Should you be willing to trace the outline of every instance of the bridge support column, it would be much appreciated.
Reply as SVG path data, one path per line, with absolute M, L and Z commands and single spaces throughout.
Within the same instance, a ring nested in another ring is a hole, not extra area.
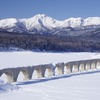
M 46 68 L 48 75 L 48 77 L 56 75 L 55 74 L 55 69 L 54 71 L 55 67 L 53 64 L 45 64 L 44 67 Z
M 52 68 L 46 68 L 48 72 L 48 76 L 51 77 L 49 76 L 54 76 L 54 73 Z
M 74 65 L 73 66 L 73 73 L 75 73 L 79 71 L 79 66 L 80 65 L 76 64 Z
M 91 69 L 95 69 L 96 68 L 96 64 L 97 63 L 93 62 L 91 64 Z
M 67 63 L 66 65 L 67 73 L 68 74 L 72 73 L 72 66 L 71 65 Z
M 85 67 L 86 72 L 87 71 L 91 69 L 91 64 L 89 63 L 87 63 Z
M 80 72 L 85 70 L 85 68 L 84 64 L 80 64 L 79 66 L 79 70 Z
M 100 68 L 100 61 L 98 60 L 97 59 L 96 68 Z
M 10 83 L 18 81 L 17 80 L 17 78 L 20 71 L 19 68 L 10 68 L 2 70 L 4 74 L 5 73 L 6 74 L 8 82 Z
M 37 78 L 40 78 L 45 77 L 45 73 L 46 69 L 44 66 L 40 65 L 39 66 L 35 66 L 34 70 L 36 70 L 37 76 Z
M 22 80 L 29 80 L 33 77 L 32 76 L 34 69 L 33 67 L 22 67 L 21 70 L 24 76 L 24 79 Z
M 64 74 L 64 63 L 60 63 L 56 64 L 56 67 L 58 71 L 58 75 L 60 75 Z

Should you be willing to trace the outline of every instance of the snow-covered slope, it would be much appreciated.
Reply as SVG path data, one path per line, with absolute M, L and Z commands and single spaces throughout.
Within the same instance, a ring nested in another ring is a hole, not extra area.
M 18 21 L 17 19 L 11 18 L 10 19 L 6 19 L 0 20 L 0 27 L 3 28 L 8 28 L 9 27 L 10 28 L 15 26 Z
M 71 32 L 73 31 L 69 31 L 69 27 L 74 28 L 72 29 L 77 28 L 78 28 L 78 29 L 77 31 L 80 32 L 78 30 L 80 30 L 86 29 L 86 27 L 89 27 L 88 29 L 90 29 L 90 27 L 88 26 L 91 26 L 91 30 L 93 28 L 98 28 L 98 25 L 99 27 L 100 28 L 99 24 L 100 26 L 100 17 L 90 17 L 85 19 L 78 17 L 80 18 L 70 18 L 63 21 L 59 21 L 50 17 L 49 17 L 44 14 L 38 14 L 32 17 L 33 18 L 25 19 L 15 19 L 13 18 L 0 20 L 0 30 L 3 30 L 11 32 L 18 32 L 20 33 L 25 32 L 30 33 L 34 33 L 45 34 L 43 33 L 56 34 L 58 31 L 58 33 L 62 31 L 62 33 L 66 32 L 69 33 L 67 32 Z
M 25 24 L 27 29 L 29 30 L 33 28 L 41 29 L 41 28 L 45 27 L 49 28 L 53 28 L 54 26 L 54 28 L 62 25 L 60 24 L 63 22 L 57 21 L 57 20 L 47 16 L 43 14 L 37 14 L 39 15 L 35 15 L 34 17 L 27 19 L 21 19 L 19 20 Z

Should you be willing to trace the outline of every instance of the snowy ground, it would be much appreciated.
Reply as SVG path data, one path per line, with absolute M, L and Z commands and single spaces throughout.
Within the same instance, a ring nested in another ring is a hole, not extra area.
M 37 81 L 35 80 L 27 82 L 19 83 L 19 85 L 18 85 L 20 88 L 18 90 L 6 93 L 4 93 L 0 94 L 0 100 L 100 100 L 100 72 L 95 72 L 97 73 L 94 73 L 78 75 L 75 76 L 75 75 L 69 77 L 65 76 L 66 77 L 60 77 L 53 79 L 48 80 L 44 79 L 38 80 Z
M 14 83 L 10 85 L 10 84 L 0 81 L 0 100 L 100 100 L 100 70 L 95 70 L 92 72 L 90 71 L 86 72 L 68 75 L 58 76 L 53 77 L 49 78 L 35 79 L 28 81 Z M 2 68 L 11 66 L 14 67 L 20 66 L 33 65 L 47 63 L 65 62 L 76 60 L 85 59 L 89 59 L 100 58 L 100 54 L 98 53 L 41 53 L 23 52 L 19 52 L 5 53 L 1 52 L 0 55 L 0 66 L 1 70 Z M 1 90 L 4 89 L 5 91 Z M 21 78 L 20 76 L 19 78 Z
M 65 63 L 69 61 L 73 61 L 86 59 L 90 59 L 99 58 L 100 56 L 100 54 L 96 53 L 41 53 L 37 52 L 39 53 L 33 52 L 0 52 L 0 69 L 8 67 L 19 67 L 33 65 L 43 64 L 54 63 L 61 62 L 65 62 Z

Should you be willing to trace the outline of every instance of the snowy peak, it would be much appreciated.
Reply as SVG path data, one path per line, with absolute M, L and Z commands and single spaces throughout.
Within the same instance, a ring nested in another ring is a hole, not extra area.
M 100 17 L 91 17 L 84 19 L 84 26 L 93 25 L 100 25 Z
M 35 18 L 42 19 L 49 16 L 45 15 L 47 14 L 38 14 L 32 17 Z
M 76 27 L 81 27 L 83 25 L 84 21 L 84 19 L 79 17 L 80 18 L 70 18 L 65 20 L 64 23 L 67 25 L 65 26 Z
M 100 17 L 91 17 L 84 19 L 80 17 L 76 18 L 70 18 L 63 21 L 61 21 L 54 19 L 53 18 L 48 16 L 44 14 L 38 14 L 30 18 L 26 19 L 18 19 L 12 18 L 0 20 L 0 29 L 2 29 L 12 32 L 20 32 L 20 33 L 24 32 L 31 33 L 29 32 L 34 33 L 43 33 L 41 34 L 45 33 L 43 32 L 48 33 L 49 30 L 49 33 L 55 32 L 56 31 L 56 34 L 59 30 L 59 28 L 61 33 L 61 28 L 63 32 L 63 27 L 64 28 L 69 28 L 67 27 L 75 28 L 79 28 L 84 27 L 93 26 L 97 27 L 98 24 L 100 27 Z M 66 29 L 64 30 L 65 32 L 66 30 Z M 55 28 L 56 30 L 54 30 Z
M 6 19 L 0 20 L 0 28 L 11 27 L 16 26 L 14 25 L 18 22 L 17 19 L 13 18 L 8 18 L 10 19 Z
M 39 15 L 35 15 L 34 17 L 28 19 L 28 20 L 30 23 L 35 22 L 32 24 L 43 24 L 45 26 L 50 28 L 51 27 L 57 27 L 57 25 L 59 21 L 50 17 L 49 17 L 44 14 L 37 14 Z
M 30 25 L 30 28 L 35 26 L 37 23 L 37 25 L 42 24 L 45 26 L 50 27 L 78 27 L 92 25 L 100 25 L 100 17 L 91 17 L 84 19 L 80 17 L 78 18 L 70 18 L 63 21 L 59 21 L 50 17 L 46 16 L 48 15 L 42 14 L 38 14 L 32 17 L 33 18 L 25 19 L 20 19 L 18 20 L 14 18 L 12 18 L 0 20 L 0 28 L 8 26 L 11 27 L 9 26 L 13 26 L 20 21 L 20 23 L 22 23 L 26 25 L 27 28 L 28 26 L 28 30 Z

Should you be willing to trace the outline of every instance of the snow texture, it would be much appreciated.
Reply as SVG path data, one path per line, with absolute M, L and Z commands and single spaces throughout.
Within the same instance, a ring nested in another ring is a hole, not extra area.
M 7 68 L 17 67 L 28 66 L 43 64 L 47 64 L 51 63 L 55 64 L 56 63 L 63 62 L 68 63 L 66 62 L 73 61 L 82 60 L 91 59 L 98 55 L 97 53 L 51 53 L 43 52 L 45 53 L 39 52 L 0 52 L 0 69 Z M 98 57 L 99 59 L 99 56 Z
M 24 32 L 35 30 L 42 31 L 40 30 L 45 31 L 48 29 L 60 28 L 67 27 L 72 27 L 72 28 L 85 26 L 89 26 L 100 25 L 100 17 L 89 17 L 85 19 L 78 17 L 80 18 L 71 18 L 61 21 L 54 19 L 44 14 L 38 14 L 32 17 L 33 18 L 25 19 L 17 19 L 13 18 L 5 19 L 0 20 L 0 28 L 3 29 L 10 31 L 11 32 L 20 30 L 19 31 L 19 32 L 23 32 L 26 31 Z
M 40 100 L 100 100 L 100 84 L 99 86 L 100 80 L 100 69 L 97 70 L 89 71 L 80 72 L 82 73 L 66 74 L 64 75 L 51 77 L 47 78 L 33 79 L 29 81 L 18 82 L 11 84 L 6 83 L 0 79 L 0 100 Z M 91 59 L 100 58 L 100 54 L 98 53 L 45 53 L 27 52 L 0 52 L 0 69 L 3 68 L 5 68 L 5 65 L 10 66 L 11 64 L 17 67 L 18 66 L 33 64 L 50 63 L 62 62 L 63 61 L 65 62 L 70 61 L 84 59 Z M 19 76 L 20 79 L 23 79 L 21 78 L 23 77 Z
M 0 93 L 3 93 L 15 90 L 17 90 L 19 87 L 16 85 L 8 83 L 6 83 L 2 80 L 0 78 Z M 0 100 L 1 100 L 1 99 L 0 98 Z
M 0 94 L 0 100 L 33 100 L 33 97 L 36 100 L 67 100 L 99 100 L 100 98 L 100 84 L 99 86 L 100 80 L 100 71 L 98 72 L 94 71 L 94 73 L 89 73 L 89 72 L 86 74 L 74 74 L 70 76 L 66 75 L 66 76 L 59 77 L 48 79 L 42 79 L 32 80 L 30 81 L 17 83 L 17 84 L 20 88 L 16 91 L 9 91 L 8 93 L 4 93 Z

